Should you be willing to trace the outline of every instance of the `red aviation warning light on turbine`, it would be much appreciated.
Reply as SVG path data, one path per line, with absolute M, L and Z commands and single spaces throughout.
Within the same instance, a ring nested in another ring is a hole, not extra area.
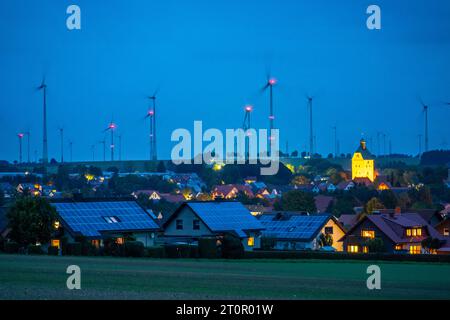
M 117 125 L 112 121 L 111 121 L 107 128 L 104 131 L 104 132 L 109 131 L 111 132 L 111 142 L 110 146 L 111 152 L 111 161 L 114 161 L 114 132 L 117 127 Z
M 149 134 L 150 152 L 150 160 L 156 161 L 157 159 L 156 126 L 156 96 L 158 92 L 158 88 L 153 94 L 153 95 L 147 97 L 148 99 L 152 101 L 152 102 L 145 118 L 149 118 L 150 120 L 150 130 Z

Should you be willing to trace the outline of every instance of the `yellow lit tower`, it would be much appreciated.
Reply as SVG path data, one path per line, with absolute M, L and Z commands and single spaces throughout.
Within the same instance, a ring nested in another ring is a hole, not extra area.
M 369 151 L 366 146 L 366 141 L 363 139 L 361 139 L 359 148 L 355 152 L 352 158 L 352 179 L 359 178 L 368 178 L 372 183 L 376 177 L 375 170 L 374 157 Z

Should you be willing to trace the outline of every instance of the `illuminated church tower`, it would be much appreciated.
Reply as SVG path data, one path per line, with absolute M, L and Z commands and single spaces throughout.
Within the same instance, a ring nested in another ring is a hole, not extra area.
M 374 159 L 373 155 L 369 151 L 366 146 L 366 141 L 363 139 L 361 139 L 359 148 L 355 152 L 352 159 L 352 179 L 359 178 L 368 178 L 372 182 L 375 180 L 376 176 L 375 172 Z

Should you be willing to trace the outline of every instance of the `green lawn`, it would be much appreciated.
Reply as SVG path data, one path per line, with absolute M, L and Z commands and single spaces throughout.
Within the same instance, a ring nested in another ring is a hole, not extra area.
M 450 264 L 404 263 L 308 260 L 297 261 L 257 260 L 232 261 L 216 260 L 188 260 L 115 258 L 103 257 L 61 257 L 10 255 L 1 254 L 0 259 L 0 299 L 247 299 L 450 299 Z M 381 267 L 382 290 L 368 290 L 366 286 L 366 267 L 372 263 Z M 81 290 L 67 290 L 66 285 L 66 267 L 72 263 L 81 267 Z

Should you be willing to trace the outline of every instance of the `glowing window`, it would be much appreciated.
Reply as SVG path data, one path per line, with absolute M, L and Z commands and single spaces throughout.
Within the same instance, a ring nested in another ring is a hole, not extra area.
M 375 238 L 375 231 L 371 230 L 362 230 L 361 232 L 361 236 L 364 238 L 371 238 L 371 239 Z
M 349 245 L 347 251 L 351 253 L 358 253 L 359 251 L 359 246 L 357 245 Z
M 56 230 L 60 228 L 60 222 L 56 220 L 55 222 L 54 220 L 54 225 L 53 223 L 54 229 L 56 229 Z
M 413 236 L 413 237 L 417 236 L 421 236 L 422 234 L 422 229 L 420 228 L 411 228 L 406 230 L 406 235 L 410 237 Z
M 58 239 L 52 239 L 51 242 L 51 246 L 54 247 L 58 247 L 56 248 L 60 249 L 60 240 Z
M 450 234 L 449 229 L 448 228 L 444 228 L 443 231 L 443 235 L 445 236 L 449 236 Z
M 254 246 L 254 237 L 249 237 L 247 243 L 247 245 L 251 247 Z
M 401 250 L 402 250 L 402 245 L 398 244 L 395 246 L 395 250 L 398 250 L 396 251 Z
M 368 253 L 369 251 L 367 246 L 363 246 L 363 253 Z
M 116 244 L 122 245 L 123 243 L 124 245 L 124 238 L 122 237 L 120 237 L 116 239 Z
M 92 240 L 91 243 L 94 247 L 99 248 L 100 246 L 100 240 Z
M 411 245 L 409 248 L 409 253 L 412 254 L 421 254 L 421 246 L 419 245 Z

